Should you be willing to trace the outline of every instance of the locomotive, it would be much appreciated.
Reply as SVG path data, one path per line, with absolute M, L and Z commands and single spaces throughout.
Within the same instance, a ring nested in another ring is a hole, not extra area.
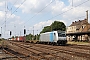
M 62 44 L 66 44 L 67 43 L 65 31 L 51 31 L 53 32 L 48 32 L 40 34 L 40 38 L 39 42 L 42 43 L 55 44 L 59 45 Z

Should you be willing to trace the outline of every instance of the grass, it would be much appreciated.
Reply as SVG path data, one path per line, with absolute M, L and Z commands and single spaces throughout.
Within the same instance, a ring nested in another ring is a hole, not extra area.
M 83 45 L 90 45 L 90 43 L 88 42 L 76 42 L 72 41 L 71 43 L 70 41 L 66 44 L 72 44 Z
M 2 42 L 0 39 L 0 44 L 1 46 Z
M 26 40 L 33 43 L 35 43 L 40 40 Z

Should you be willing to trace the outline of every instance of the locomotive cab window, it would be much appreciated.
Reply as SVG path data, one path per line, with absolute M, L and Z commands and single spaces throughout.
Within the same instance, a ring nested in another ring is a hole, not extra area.
M 58 36 L 61 37 L 66 37 L 66 35 L 62 33 L 58 33 Z
M 55 33 L 54 34 L 55 36 Z

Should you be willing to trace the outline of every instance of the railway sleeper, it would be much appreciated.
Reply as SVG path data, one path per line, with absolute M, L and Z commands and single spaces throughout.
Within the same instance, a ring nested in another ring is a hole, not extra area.
M 42 57 L 38 59 L 43 59 L 41 58 L 49 60 L 51 58 L 49 57 L 50 58 L 44 56 L 50 56 L 49 53 L 43 53 L 38 51 L 34 49 L 27 48 L 24 46 L 22 47 L 22 45 L 14 44 L 17 45 L 20 47 L 29 51 L 33 53 L 33 54 L 30 55 L 36 56 L 40 56 Z M 44 55 L 43 56 L 43 54 L 44 54 Z
M 62 53 L 65 53 L 75 55 L 75 53 L 79 53 L 77 52 L 75 52 L 72 54 L 71 50 L 70 52 L 65 51 Z M 79 56 L 82 57 L 80 56 L 84 57 L 86 56 L 79 55 L 82 53 L 78 54 L 77 56 Z M 89 54 L 88 57 L 89 59 Z M 62 52 L 61 50 L 60 52 Z
M 18 58 L 15 56 L 11 56 L 7 57 L 4 57 L 0 58 L 0 60 L 5 59 L 14 58 Z
M 50 59 L 51 58 L 55 56 L 55 59 L 56 57 L 56 55 L 53 54 L 55 53 L 46 52 L 45 50 L 43 51 L 42 51 L 43 52 L 38 55 L 43 56 L 46 58 L 49 58 L 47 57 L 48 55 Z M 37 48 L 27 47 L 32 49 L 38 51 L 42 52 L 40 50 L 36 49 Z M 57 57 L 64 59 L 70 60 L 64 57 L 57 56 Z M 42 49 L 41 48 L 41 50 L 42 50 Z
M 56 53 L 62 52 L 60 53 L 66 53 L 74 56 L 83 57 L 90 59 L 90 54 L 88 54 L 76 52 L 64 50 L 58 50 L 60 51 Z
M 35 48 L 31 48 L 31 49 L 36 50 L 41 52 L 43 53 L 38 54 L 41 56 L 45 56 L 44 57 L 49 59 L 50 58 L 57 58 L 58 57 L 66 60 L 70 60 L 64 57 L 58 56 L 54 53 L 49 52 L 45 52 L 47 51 L 41 49 L 41 51 L 40 50 Z
M 87 55 L 86 59 L 88 57 L 89 59 L 90 57 L 89 58 L 90 55 L 90 54 L 83 53 L 71 51 L 66 50 L 62 50 L 58 49 L 59 50 L 55 49 L 54 51 L 57 51 L 58 54 L 58 50 L 60 53 L 60 51 L 64 51 L 65 54 L 66 51 L 71 54 L 72 52 L 74 52 L 72 53 L 77 55 L 78 53 L 78 57 L 79 56 L 86 57 L 84 55 L 86 54 Z M 52 50 L 52 48 L 48 48 L 51 50 Z M 81 55 L 80 56 L 80 54 L 81 54 Z M 84 56 L 82 56 L 82 55 L 83 55 Z
M 29 56 L 34 59 L 37 60 L 41 60 L 39 59 L 45 58 L 46 59 L 45 57 L 40 55 L 42 57 L 40 58 L 36 58 L 37 55 L 38 57 L 41 52 L 35 51 L 37 50 L 32 50 L 28 48 L 24 47 L 21 45 L 19 45 L 14 43 L 12 44 L 16 44 L 15 45 L 27 50 L 28 51 L 32 52 L 34 54 L 30 54 Z M 47 59 L 47 60 L 48 60 L 49 59 Z
M 63 53 L 66 53 L 67 52 L 67 54 L 71 54 L 71 55 L 77 56 L 77 55 L 75 55 L 77 53 L 78 54 L 79 53 L 79 55 L 78 56 L 81 57 L 81 55 L 84 55 L 84 53 L 80 55 L 80 53 L 79 52 L 75 52 L 73 51 L 74 53 L 72 54 L 72 51 L 68 51 L 66 50 Z M 58 50 L 58 51 L 55 49 L 55 51 L 57 51 L 58 54 L 60 51 Z M 89 55 L 87 55 L 89 59 Z M 82 57 L 85 57 L 85 56 L 82 56 Z M 63 51 L 63 50 L 60 50 Z M 51 49 L 52 50 L 52 49 Z M 59 51 L 59 52 L 58 51 Z M 56 57 L 57 57 L 57 56 Z M 59 57 L 59 56 L 58 56 Z M 69 59 L 68 60 L 69 60 Z

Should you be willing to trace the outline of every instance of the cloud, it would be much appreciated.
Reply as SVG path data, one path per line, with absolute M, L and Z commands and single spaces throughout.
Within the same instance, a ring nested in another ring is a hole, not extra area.
M 43 21 L 38 23 L 34 25 L 34 30 L 37 31 L 37 30 L 39 31 L 35 33 L 37 34 L 37 33 L 41 32 L 42 29 L 46 26 L 50 26 L 54 21 L 58 21 L 63 22 L 66 24 L 67 23 L 63 20 L 49 20 L 47 21 Z M 33 29 L 33 27 L 28 28 L 31 29 Z
M 54 20 L 49 20 L 47 21 L 43 21 L 38 23 L 34 25 L 35 29 L 36 30 L 41 29 L 46 26 L 50 26 L 53 21 Z
M 37 16 L 33 17 L 31 21 L 35 21 L 33 23 L 29 22 L 28 24 L 30 25 L 26 25 L 27 29 L 33 29 L 33 27 L 34 26 L 35 28 L 34 29 L 37 30 L 41 30 L 42 28 L 42 27 L 50 25 L 54 20 L 56 20 L 64 22 L 66 26 L 69 26 L 73 21 L 81 19 L 85 19 L 86 15 L 86 12 L 84 11 L 88 10 L 90 11 L 90 5 L 90 1 L 86 0 L 73 0 L 73 7 L 72 4 L 72 0 L 67 0 L 67 2 L 64 0 L 26 0 L 26 1 L 24 0 L 8 0 L 8 1 L 4 0 L 0 0 L 0 24 L 2 24 L 5 20 L 5 1 L 6 1 L 9 9 L 11 9 L 12 6 L 12 13 L 17 7 L 18 9 L 16 14 L 16 12 L 11 15 L 11 10 L 7 10 L 7 19 L 6 17 L 7 21 L 6 20 L 7 24 L 7 29 L 9 29 L 13 30 L 15 28 L 12 26 L 16 25 L 19 30 L 19 31 L 23 29 L 23 27 L 22 27 L 25 21 L 26 21 L 32 17 L 33 15 L 37 14 Z M 24 1 L 25 1 L 23 4 L 21 3 Z M 23 17 L 26 15 L 28 17 Z M 56 16 L 57 17 L 53 18 L 52 17 Z M 89 17 L 89 23 L 90 21 L 90 17 Z M 38 14 L 36 13 L 41 12 Z M 87 2 L 84 1 L 88 1 L 89 2 Z M 53 19 L 50 19 L 51 17 Z M 86 2 L 85 3 L 84 3 L 82 2 Z M 83 16 L 85 17 L 80 17 Z M 89 13 L 90 16 L 90 14 L 90 12 Z M 30 27 L 31 25 L 32 27 Z M 52 2 L 53 1 L 55 2 Z M 67 3 L 69 4 L 66 4 Z M 81 4 L 83 5 L 80 5 Z M 81 6 L 78 6 L 79 5 Z M 74 9 L 71 9 L 72 8 Z M 70 9 L 72 10 L 69 10 Z M 77 19 L 74 19 L 75 18 Z M 40 21 L 42 22 L 39 22 Z
M 52 6 L 52 13 L 55 14 L 63 12 L 62 11 L 62 10 L 65 6 L 64 2 L 57 0 L 56 0 L 54 4 Z
M 70 3 L 69 6 L 67 6 L 63 8 L 63 12 L 67 11 L 66 13 L 62 14 L 63 19 L 67 22 L 67 26 L 69 26 L 73 21 L 81 19 L 82 20 L 86 18 L 86 10 L 89 10 L 90 11 L 90 8 L 89 7 L 90 7 L 90 1 L 87 0 L 84 0 L 82 1 L 82 0 L 75 0 L 75 1 L 73 0 L 73 7 L 72 7 L 72 0 L 69 0 L 69 2 Z M 69 23 L 68 21 L 70 21 Z M 86 2 L 87 1 L 87 2 Z M 71 8 L 72 8 L 72 9 Z M 71 10 L 70 9 L 71 9 Z M 90 13 L 89 14 L 90 14 Z M 90 18 L 90 17 L 89 17 Z
M 4 17 L 5 16 L 4 12 L 0 11 L 0 19 Z
M 38 0 L 26 0 L 24 4 L 22 4 L 22 6 L 20 7 L 22 10 L 23 13 L 33 13 L 36 14 L 36 13 L 40 12 L 40 13 L 45 13 L 46 12 L 52 13 L 55 14 L 59 12 L 59 13 L 62 12 L 62 9 L 65 7 L 65 5 L 64 2 L 61 1 L 59 0 L 52 1 L 52 0 L 40 0 L 38 1 Z M 15 5 L 15 7 L 17 7 L 20 6 L 20 3 Z M 58 6 L 58 7 L 57 7 Z M 43 10 L 42 9 L 43 9 Z M 41 10 L 42 10 L 42 11 Z M 41 12 L 40 11 L 41 11 Z
M 36 13 L 42 9 L 44 8 L 42 7 L 45 7 L 49 2 L 50 4 L 50 0 L 38 0 L 40 1 L 36 0 L 28 0 L 19 8 L 21 8 L 23 13 Z
M 16 34 L 20 32 L 21 31 L 23 27 L 22 26 L 24 22 L 23 19 L 22 21 L 20 17 L 13 14 L 11 16 L 10 12 L 8 15 L 7 13 L 6 22 L 5 24 L 5 16 L 2 17 L 2 21 L 0 21 L 0 26 L 3 27 L 3 33 L 2 37 L 7 37 L 9 37 L 9 31 L 12 31 L 13 32 L 12 36 L 14 36 L 15 32 L 18 32 Z M 5 34 L 7 35 L 4 36 L 4 34 L 5 28 L 6 30 Z M 0 15 L 3 15 L 3 13 L 1 14 L 0 12 Z M 17 28 L 14 27 L 15 25 L 16 27 Z M 6 24 L 6 28 L 5 27 Z M 0 20 L 1 20 L 1 19 L 0 18 Z
M 53 21 L 54 20 L 50 20 L 46 21 L 43 21 L 36 24 L 32 27 L 29 27 L 28 31 L 29 29 L 31 32 L 32 35 L 33 33 L 33 28 L 34 30 L 34 35 L 37 34 L 39 34 L 45 26 L 50 26 Z
M 2 2 L 0 2 L 0 6 L 2 6 L 6 3 L 4 1 Z

